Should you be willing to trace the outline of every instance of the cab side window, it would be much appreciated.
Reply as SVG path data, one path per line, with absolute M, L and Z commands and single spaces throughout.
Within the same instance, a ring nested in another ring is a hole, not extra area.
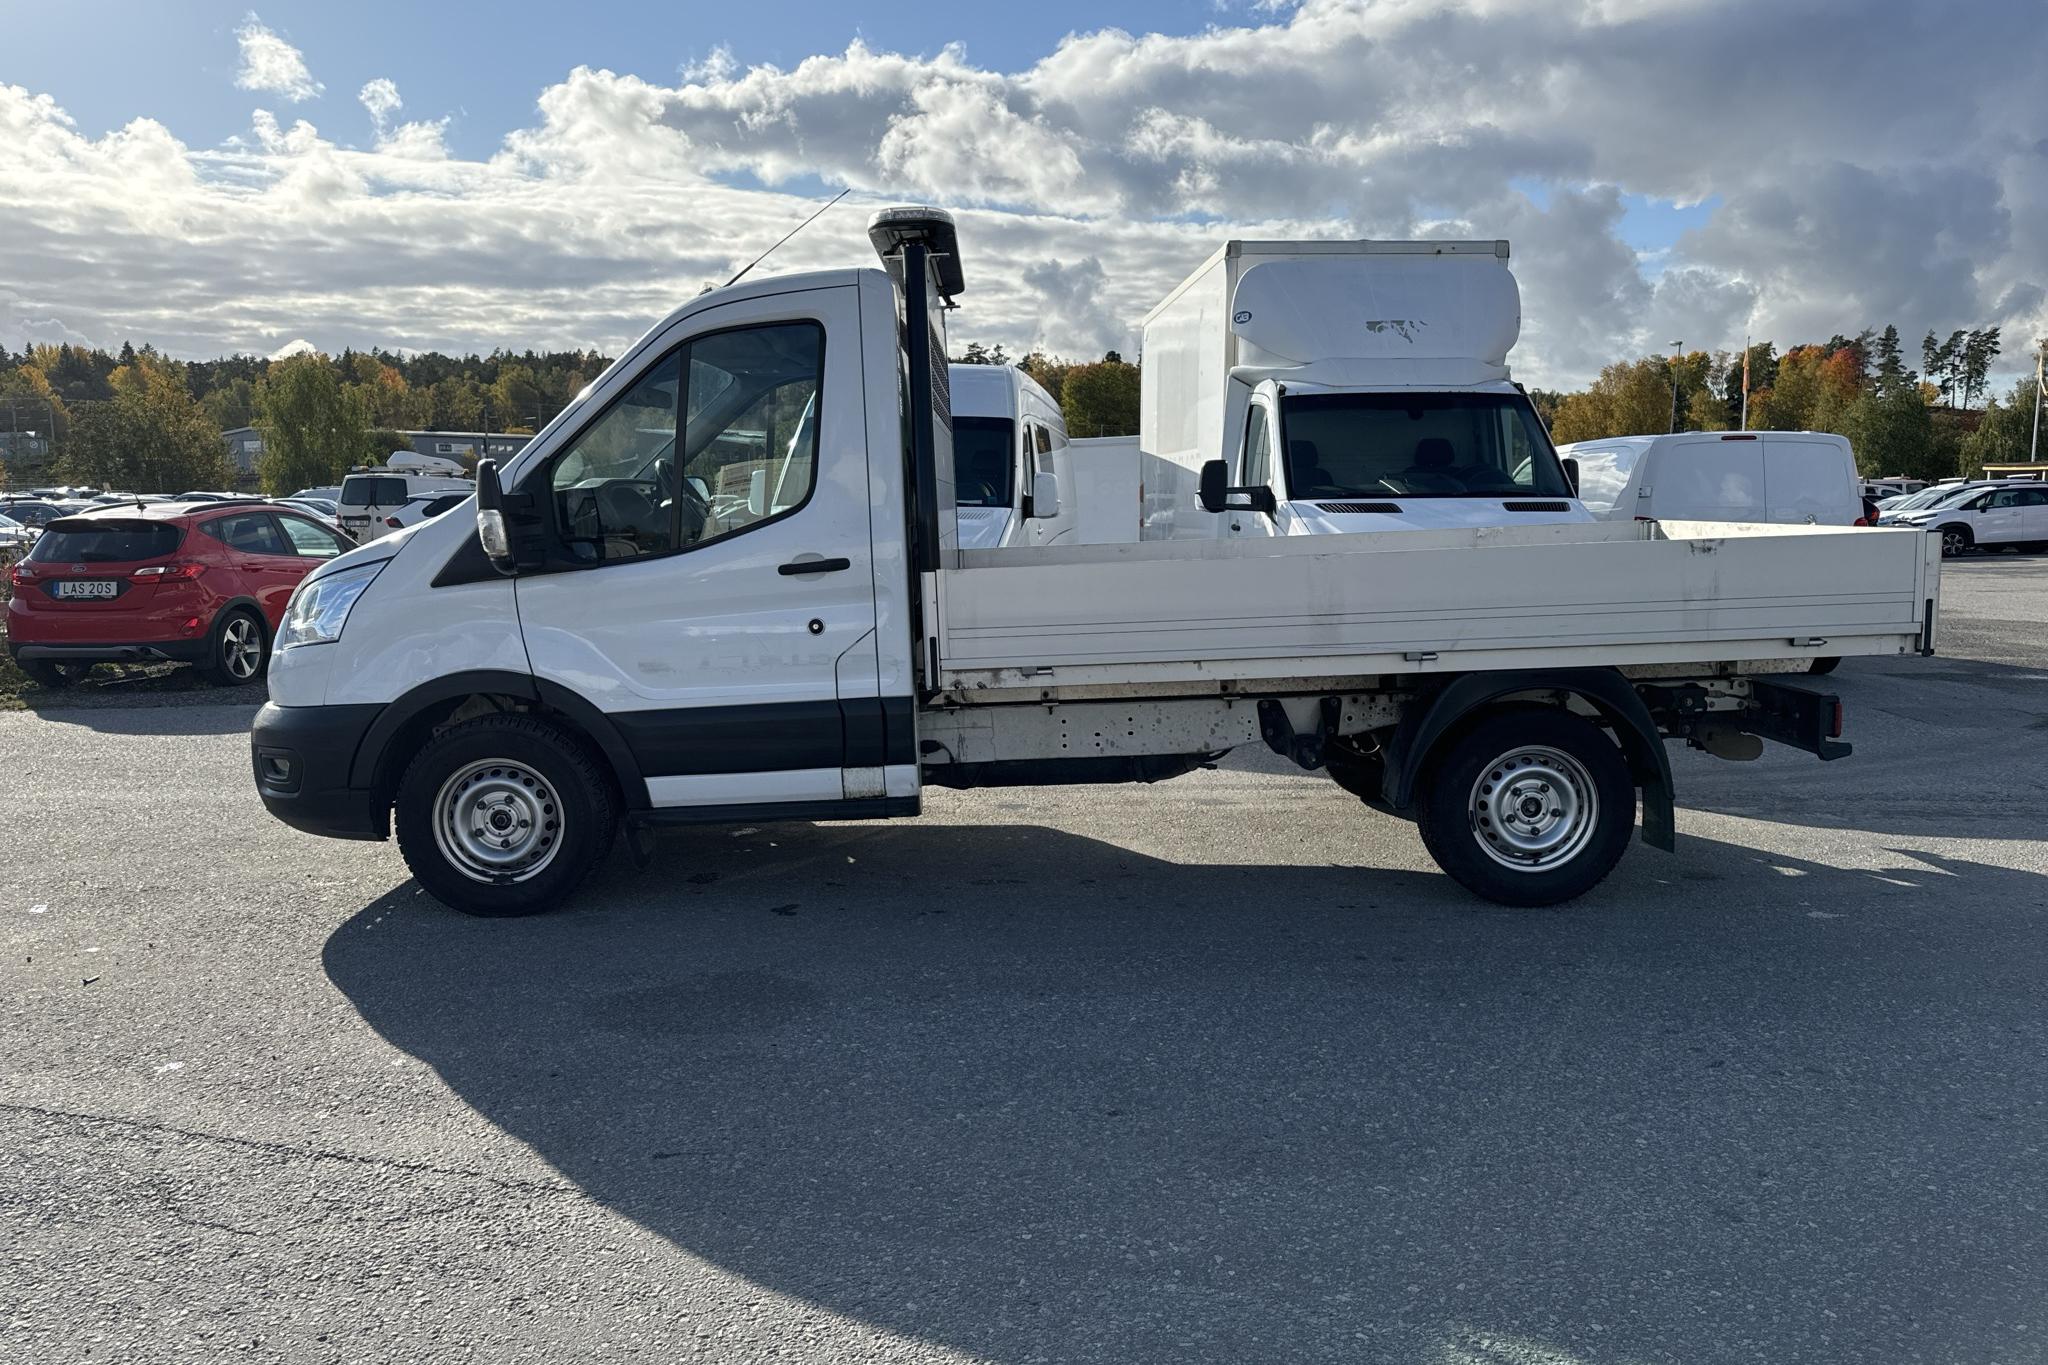
M 1040 473 L 1052 473 L 1054 469 L 1052 458 L 1052 442 L 1049 430 L 1045 427 L 1034 423 L 1031 428 L 1036 455 L 1036 470 Z
M 1268 485 L 1271 476 L 1270 433 L 1266 409 L 1263 405 L 1253 404 L 1248 408 L 1245 437 L 1240 470 L 1239 486 L 1255 487 Z
M 609 562 L 679 552 L 744 531 L 803 505 L 815 484 L 818 397 L 823 373 L 823 328 L 806 321 L 741 328 L 696 338 L 659 361 L 558 457 L 550 473 L 557 523 L 570 555 L 588 562 Z

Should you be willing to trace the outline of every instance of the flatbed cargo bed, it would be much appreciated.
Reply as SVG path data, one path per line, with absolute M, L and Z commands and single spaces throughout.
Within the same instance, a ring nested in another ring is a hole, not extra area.
M 1525 668 L 1618 667 L 1929 652 L 1939 583 L 1939 541 L 1919 531 L 1695 522 L 1604 522 L 1545 526 L 965 552 L 939 579 L 940 690 L 957 702 L 1025 700 L 1082 689 L 1142 693 L 1147 687 L 1230 690 L 1288 679 L 1381 676 Z

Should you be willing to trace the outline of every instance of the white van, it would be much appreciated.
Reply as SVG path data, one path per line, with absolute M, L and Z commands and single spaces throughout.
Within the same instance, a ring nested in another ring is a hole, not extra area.
M 1022 371 L 1010 366 L 954 364 L 948 368 L 952 407 L 956 505 L 960 548 L 980 549 L 1074 543 L 1078 518 L 1074 508 L 1072 460 L 1062 412 L 1046 390 Z
M 1842 436 L 1826 433 L 1765 431 L 1761 432 L 1692 432 L 1583 441 L 1558 447 L 1559 456 L 1577 462 L 1579 499 L 1589 512 L 1604 520 L 1671 520 L 1851 526 L 1866 524 L 1859 476 L 1849 442 Z
M 414 498 L 424 494 L 448 492 L 466 494 L 474 491 L 474 483 L 469 479 L 436 475 L 407 474 L 383 469 L 354 470 L 343 479 L 338 498 L 340 526 L 360 543 L 367 543 L 395 529 L 388 521 Z

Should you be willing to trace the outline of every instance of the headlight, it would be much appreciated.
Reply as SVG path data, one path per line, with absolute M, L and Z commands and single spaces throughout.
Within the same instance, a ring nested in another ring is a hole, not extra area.
M 293 595 L 274 643 L 274 649 L 282 650 L 301 645 L 334 642 L 341 634 L 351 608 L 388 561 L 379 562 L 333 573 L 303 583 Z

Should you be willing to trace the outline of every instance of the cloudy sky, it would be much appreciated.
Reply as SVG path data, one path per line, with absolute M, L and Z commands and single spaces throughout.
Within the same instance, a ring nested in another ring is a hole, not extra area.
M 2048 324 L 2048 22 L 2032 0 L 1101 0 L 931 7 L 803 0 L 447 4 L 102 2 L 0 7 L 0 340 L 153 341 L 179 356 L 274 351 L 292 342 L 450 350 L 583 346 L 615 351 L 673 304 L 731 272 L 841 187 L 852 195 L 774 259 L 781 270 L 866 262 L 866 210 L 884 202 L 925 199 L 960 213 L 969 291 L 953 335 L 1080 356 L 1131 345 L 1134 320 L 1227 236 L 1509 237 L 1525 302 L 1517 376 L 1544 387 L 1581 385 L 1606 360 L 1670 346 L 1735 348 L 1745 331 L 1783 343 L 1896 322 L 1905 334 L 2001 323 L 2011 366 Z

